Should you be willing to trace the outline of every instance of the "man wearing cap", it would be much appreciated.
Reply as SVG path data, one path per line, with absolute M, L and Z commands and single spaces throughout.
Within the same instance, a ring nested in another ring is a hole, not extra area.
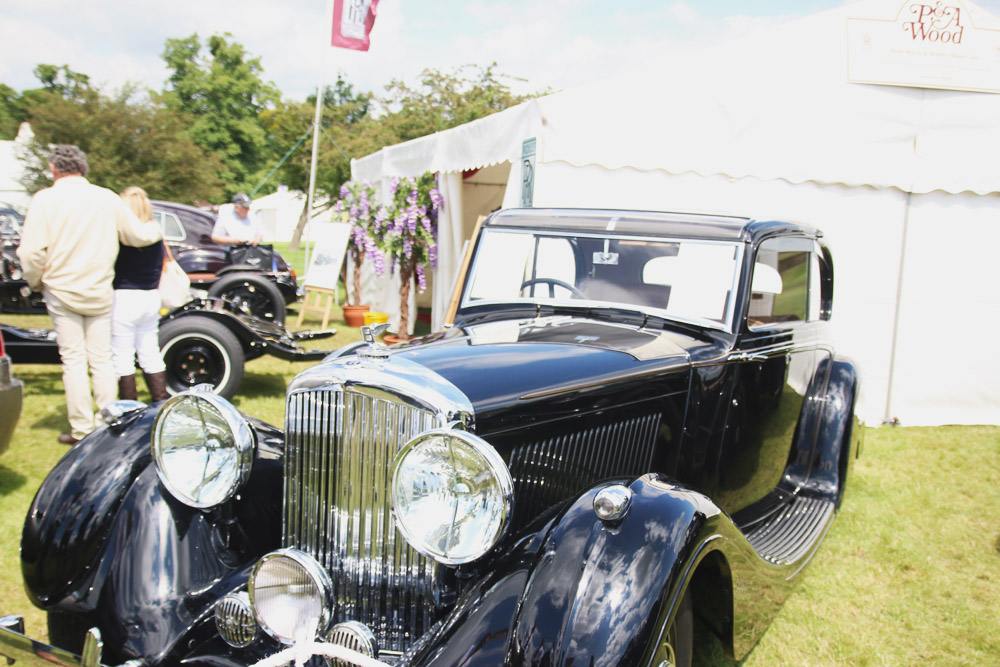
M 250 215 L 250 207 L 251 201 L 248 195 L 244 193 L 238 193 L 232 197 L 232 207 L 222 206 L 212 232 L 211 238 L 214 243 L 222 245 L 229 245 L 241 243 L 249 243 L 255 246 L 262 240 L 261 226 L 257 218 Z

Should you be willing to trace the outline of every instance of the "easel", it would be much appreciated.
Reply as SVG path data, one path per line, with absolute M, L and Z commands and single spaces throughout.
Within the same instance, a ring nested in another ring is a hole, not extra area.
M 339 305 L 338 281 L 342 280 L 345 254 L 350 232 L 350 224 L 340 222 L 322 222 L 314 225 L 310 230 L 310 238 L 315 237 L 316 244 L 314 253 L 303 281 L 305 295 L 299 310 L 296 326 L 300 328 L 307 312 L 322 314 L 322 328 L 327 329 L 333 305 Z
M 326 288 L 306 286 L 305 296 L 299 310 L 296 327 L 301 327 L 304 318 L 307 311 L 323 314 L 321 329 L 326 329 L 330 318 L 331 309 L 338 296 L 336 290 Z M 316 296 L 314 305 L 309 304 L 310 296 Z

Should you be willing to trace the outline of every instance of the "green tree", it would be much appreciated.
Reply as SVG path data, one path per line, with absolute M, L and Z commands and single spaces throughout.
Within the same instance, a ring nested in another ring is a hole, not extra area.
M 337 80 L 332 86 L 324 87 L 314 200 L 314 209 L 321 210 L 329 207 L 338 196 L 340 186 L 350 179 L 350 159 L 360 157 L 387 144 L 373 141 L 377 124 L 370 114 L 375 100 L 372 93 L 357 90 L 340 75 Z M 272 178 L 294 189 L 308 191 L 313 133 L 311 129 L 314 117 L 316 97 L 312 95 L 304 102 L 285 101 L 261 114 L 261 119 L 275 148 L 272 163 L 277 164 L 304 134 L 306 138 L 287 158 Z M 306 212 L 304 208 L 291 244 L 296 248 L 306 219 Z
M 218 175 L 222 164 L 187 137 L 183 116 L 164 108 L 145 96 L 138 96 L 134 88 L 128 87 L 110 97 L 88 87 L 75 92 L 71 100 L 54 91 L 37 94 L 28 110 L 34 138 L 25 157 L 26 175 L 24 186 L 32 193 L 51 184 L 47 169 L 47 155 L 51 144 L 76 144 L 87 153 L 89 166 L 88 180 L 118 192 L 131 185 L 138 185 L 146 189 L 151 198 L 186 202 L 217 200 L 222 194 L 222 185 Z
M 67 65 L 57 66 L 49 64 L 38 64 L 32 72 L 43 85 L 43 89 L 66 99 L 73 99 L 81 96 L 91 89 L 89 76 L 72 70 Z
M 161 101 L 168 107 L 190 117 L 189 135 L 198 145 L 218 157 L 223 165 L 221 176 L 227 196 L 237 191 L 250 191 L 269 166 L 268 137 L 259 120 L 261 113 L 275 104 L 281 97 L 272 84 L 263 81 L 260 59 L 252 56 L 228 34 L 209 37 L 205 42 L 206 54 L 202 54 L 203 46 L 197 34 L 181 39 L 168 39 L 162 56 L 171 72 Z
M 16 137 L 20 124 L 27 119 L 26 105 L 22 96 L 14 89 L 4 84 L 0 84 L 0 139 L 10 140 Z
M 394 138 L 393 143 L 405 141 L 460 125 L 510 107 L 548 91 L 543 91 L 524 95 L 515 93 L 501 79 L 506 77 L 496 72 L 496 62 L 486 67 L 467 65 L 448 72 L 427 68 L 421 73 L 418 86 L 412 87 L 395 78 L 387 87 L 387 95 L 379 100 L 388 112 L 381 122 Z

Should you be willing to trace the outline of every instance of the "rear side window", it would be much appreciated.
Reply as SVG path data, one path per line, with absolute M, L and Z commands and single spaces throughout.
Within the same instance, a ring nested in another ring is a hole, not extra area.
M 186 239 L 186 233 L 178 218 L 174 214 L 167 212 L 156 210 L 153 213 L 155 221 L 159 223 L 165 240 L 172 241 L 179 241 Z
M 818 318 L 819 308 L 819 268 L 814 244 L 811 240 L 802 238 L 781 238 L 765 241 L 759 248 L 755 259 L 751 290 L 751 299 L 748 316 L 748 323 L 751 328 L 778 322 L 795 322 Z

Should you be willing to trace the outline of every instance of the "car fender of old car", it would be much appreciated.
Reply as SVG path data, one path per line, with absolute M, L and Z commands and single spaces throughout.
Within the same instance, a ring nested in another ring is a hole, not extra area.
M 150 434 L 157 410 L 148 407 L 120 426 L 105 426 L 82 440 L 61 459 L 40 487 L 30 507 L 21 542 L 22 571 L 30 599 L 44 610 L 79 613 L 92 625 L 104 628 L 104 642 L 157 663 L 209 614 L 218 598 L 245 583 L 249 569 L 258 557 L 277 546 L 280 535 L 282 439 L 278 430 L 254 419 L 257 442 L 253 473 L 237 497 L 210 512 L 194 509 L 175 500 L 159 483 L 150 452 Z

